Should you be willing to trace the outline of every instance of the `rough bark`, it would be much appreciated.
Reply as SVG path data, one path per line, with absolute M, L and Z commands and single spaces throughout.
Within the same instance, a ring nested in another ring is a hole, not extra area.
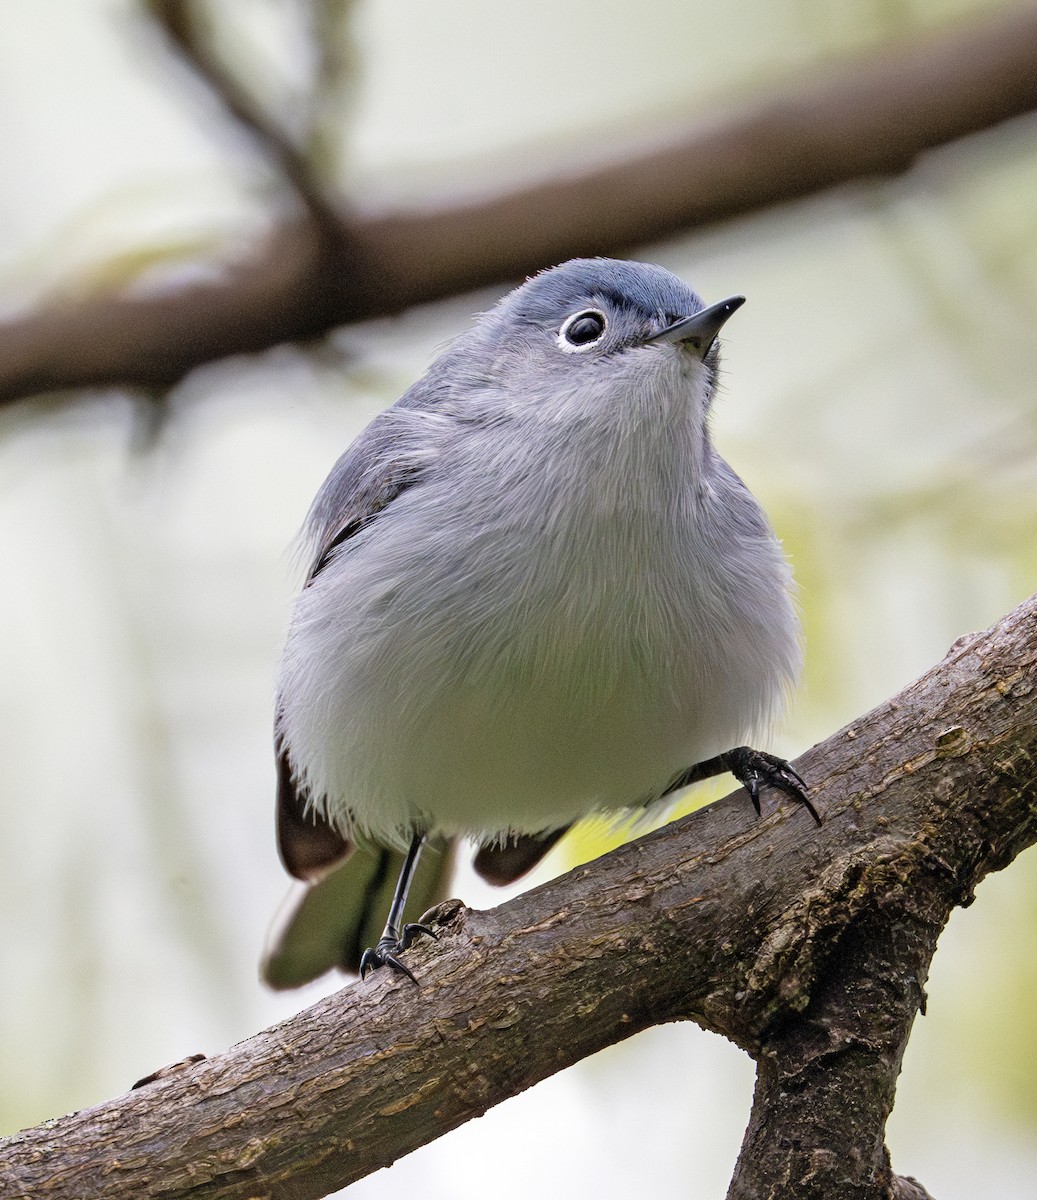
M 466 199 L 417 211 L 378 213 L 333 208 L 306 175 L 305 164 L 207 52 L 182 0 L 151 0 L 172 38 L 223 100 L 235 120 L 245 123 L 305 212 L 279 222 L 253 256 L 228 266 L 220 279 L 155 294 L 99 296 L 33 311 L 0 324 L 0 404 L 43 391 L 88 386 L 168 387 L 203 362 L 325 332 L 342 323 L 392 313 L 474 287 L 510 281 L 571 256 L 622 253 L 635 245 L 817 192 L 845 181 L 903 173 L 928 149 L 1025 113 L 1037 106 L 1037 8 L 1027 5 L 832 66 L 746 106 L 707 115 L 646 149 L 628 142 L 603 149 L 599 162 L 502 195 Z
M 796 761 L 827 819 L 819 830 L 803 807 L 787 805 L 758 821 L 741 791 L 487 913 L 450 901 L 435 911 L 441 940 L 417 944 L 407 954 L 421 986 L 383 970 L 212 1059 L 193 1064 L 121 1097 L 0 1142 L 0 1194 L 44 1200 L 157 1196 L 170 1200 L 319 1197 L 362 1177 L 570 1064 L 655 1023 L 687 1018 L 725 1035 L 754 1055 L 759 1065 L 756 1101 L 729 1194 L 738 1200 L 925 1200 L 922 1185 L 893 1176 L 883 1138 L 901 1059 L 939 933 L 955 905 L 970 903 L 977 882 L 1037 840 L 1037 603 L 1035 596 L 987 632 L 960 639 L 940 666 Z

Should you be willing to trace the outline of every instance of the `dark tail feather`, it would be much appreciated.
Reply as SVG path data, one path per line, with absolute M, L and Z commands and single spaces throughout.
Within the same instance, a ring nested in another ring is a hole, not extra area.
M 404 855 L 400 852 L 359 846 L 346 862 L 304 889 L 297 889 L 274 922 L 261 965 L 262 978 L 274 989 L 298 987 L 334 968 L 357 974 L 361 953 L 380 938 Z M 444 839 L 432 839 L 419 862 L 403 919 L 414 922 L 426 910 L 446 896 L 452 869 L 453 843 Z

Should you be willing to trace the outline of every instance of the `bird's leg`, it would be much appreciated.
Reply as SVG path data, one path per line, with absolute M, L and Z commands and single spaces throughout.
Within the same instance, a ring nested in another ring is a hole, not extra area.
M 417 982 L 411 971 L 396 955 L 410 946 L 417 935 L 423 934 L 436 938 L 434 930 L 427 926 L 413 923 L 401 925 L 402 918 L 409 890 L 425 840 L 425 834 L 415 834 L 412 840 L 399 876 L 383 933 L 376 946 L 365 950 L 360 961 L 360 974 L 363 979 L 369 970 L 385 965 L 408 976 L 413 982 Z
M 729 771 L 748 791 L 758 816 L 761 810 L 760 799 L 761 786 L 769 786 L 777 788 L 805 806 L 817 823 L 821 825 L 821 816 L 808 795 L 806 783 L 785 759 L 745 746 L 739 746 L 689 768 L 673 780 L 666 790 L 665 795 L 694 783 Z

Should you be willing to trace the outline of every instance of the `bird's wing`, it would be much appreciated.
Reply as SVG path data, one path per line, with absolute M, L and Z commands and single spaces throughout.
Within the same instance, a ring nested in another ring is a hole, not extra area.
M 422 425 L 433 419 L 397 405 L 375 419 L 335 464 L 314 500 L 303 529 L 303 541 L 311 555 L 307 586 L 320 573 L 341 546 L 366 526 L 395 499 L 429 471 L 435 452 L 422 435 L 428 431 Z
M 515 836 L 503 844 L 484 846 L 477 852 L 474 862 L 475 871 L 489 883 L 502 886 L 512 883 L 532 869 L 568 830 L 569 825 L 555 830 L 541 834 Z
M 333 467 L 313 503 L 302 533 L 311 558 L 306 583 L 309 587 L 344 545 L 430 470 L 434 454 L 427 436 L 430 417 L 412 402 L 406 407 L 395 406 L 374 420 Z M 295 877 L 311 883 L 322 878 L 351 853 L 354 846 L 315 809 L 297 778 L 291 751 L 281 727 L 279 701 L 275 718 L 274 740 L 277 763 L 277 826 L 278 848 L 285 867 Z
M 307 802 L 307 793 L 294 779 L 287 745 L 281 734 L 279 715 L 275 719 L 275 745 L 277 770 L 276 825 L 279 854 L 285 867 L 295 878 L 312 883 L 317 882 L 349 856 L 353 848 L 352 842 L 344 836 Z

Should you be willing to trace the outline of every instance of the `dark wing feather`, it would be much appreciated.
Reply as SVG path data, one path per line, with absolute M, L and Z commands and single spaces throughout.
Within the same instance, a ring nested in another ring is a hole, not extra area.
M 352 843 L 315 811 L 306 812 L 306 796 L 297 786 L 293 778 L 287 751 L 275 727 L 275 745 L 277 749 L 277 839 L 282 862 L 291 875 L 306 882 L 316 882 L 349 856 L 352 850 Z
M 512 883 L 534 867 L 567 831 L 569 826 L 543 834 L 515 836 L 500 846 L 484 846 L 477 852 L 474 862 L 475 871 L 488 882 L 500 886 Z

